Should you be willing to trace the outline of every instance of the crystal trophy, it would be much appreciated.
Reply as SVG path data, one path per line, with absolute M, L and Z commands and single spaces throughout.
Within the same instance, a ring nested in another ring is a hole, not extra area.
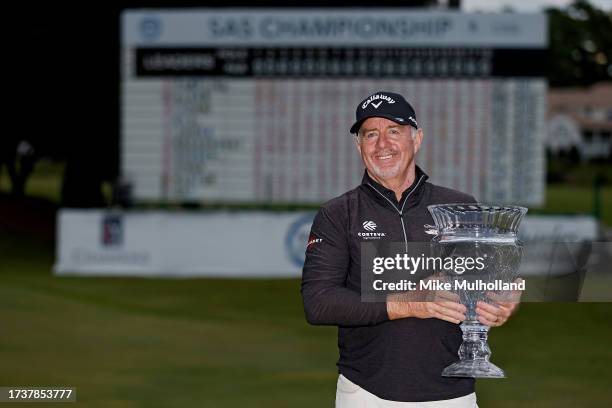
M 493 292 L 501 299 L 510 292 L 496 289 L 504 283 L 514 282 L 517 278 L 522 254 L 522 245 L 517 236 L 518 227 L 528 209 L 517 206 L 501 206 L 465 203 L 466 204 L 450 204 L 430 205 L 428 208 L 434 220 L 437 234 L 433 239 L 433 246 L 439 256 L 453 259 L 466 258 L 481 259 L 480 268 L 461 269 L 460 273 L 455 270 L 442 270 L 445 280 L 453 283 L 453 290 L 459 297 L 459 301 L 466 306 L 466 320 L 460 325 L 463 335 L 463 341 L 458 351 L 459 361 L 445 368 L 441 375 L 448 377 L 505 378 L 504 371 L 489 361 L 491 353 L 487 340 L 489 328 L 478 321 L 476 313 L 476 305 L 478 301 L 491 302 L 486 292 Z

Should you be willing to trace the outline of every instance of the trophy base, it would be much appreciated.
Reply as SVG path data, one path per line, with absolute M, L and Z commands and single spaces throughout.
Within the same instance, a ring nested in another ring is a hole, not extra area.
M 505 378 L 505 374 L 503 370 L 490 362 L 486 360 L 464 360 L 453 364 L 445 368 L 442 373 L 442 376 L 447 377 L 460 377 L 483 378 Z

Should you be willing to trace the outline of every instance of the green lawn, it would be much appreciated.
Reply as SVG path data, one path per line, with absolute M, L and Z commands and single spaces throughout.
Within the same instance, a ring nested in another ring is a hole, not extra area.
M 46 160 L 41 160 L 36 163 L 33 172 L 26 184 L 26 195 L 44 198 L 57 203 L 60 201 L 61 184 L 63 175 L 64 167 L 63 163 Z M 5 166 L 0 167 L 0 192 L 8 192 L 10 189 L 10 180 Z
M 333 407 L 336 373 L 336 328 L 308 326 L 303 319 L 298 280 L 230 280 L 192 279 L 186 280 L 55 277 L 51 275 L 53 248 L 48 244 L 4 233 L 0 237 L 0 385 L 77 386 L 80 405 L 90 407 Z M 493 361 L 505 369 L 509 378 L 502 380 L 480 380 L 477 387 L 480 407 L 607 407 L 612 399 L 610 388 L 612 359 L 612 304 L 523 304 L 519 313 L 506 327 L 492 330 Z
M 63 162 L 58 162 L 46 159 L 41 159 L 36 164 L 33 172 L 27 181 L 25 188 L 25 195 L 32 197 L 43 198 L 54 203 L 60 203 L 63 176 L 65 166 Z M 10 190 L 10 182 L 8 173 L 5 167 L 0 167 L 0 192 L 8 193 Z M 110 183 L 106 182 L 102 186 L 102 192 L 107 201 L 110 200 L 111 192 L 111 188 Z
M 589 186 L 578 186 L 567 184 L 553 184 L 547 186 L 546 193 L 546 204 L 541 208 L 530 208 L 529 214 L 573 214 L 577 213 L 592 214 L 593 206 L 593 189 Z M 603 222 L 609 226 L 612 226 L 612 185 L 601 189 L 601 217 Z

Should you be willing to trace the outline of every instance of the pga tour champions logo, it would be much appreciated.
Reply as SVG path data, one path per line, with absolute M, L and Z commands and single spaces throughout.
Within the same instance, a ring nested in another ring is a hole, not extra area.
M 360 232 L 356 235 L 364 239 L 379 239 L 386 236 L 386 233 L 382 232 L 377 232 L 376 230 L 378 226 L 374 221 L 369 220 L 363 222 L 362 225 L 363 229 L 367 232 Z
M 118 215 L 112 214 L 108 214 L 103 216 L 101 226 L 101 240 L 102 246 L 107 247 L 120 247 L 123 243 L 123 238 L 124 233 L 122 216 Z

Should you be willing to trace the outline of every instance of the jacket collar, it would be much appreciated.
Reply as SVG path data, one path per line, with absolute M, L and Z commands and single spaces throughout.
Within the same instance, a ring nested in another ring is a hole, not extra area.
M 423 187 L 428 176 L 419 166 L 415 166 L 415 179 L 413 182 L 402 194 L 401 200 L 398 202 L 394 191 L 383 186 L 370 177 L 366 169 L 363 174 L 362 185 L 367 191 L 371 192 L 373 197 L 382 204 L 386 206 L 393 206 L 400 214 L 404 208 L 408 208 L 406 201 L 407 199 L 418 201 L 420 195 L 423 190 Z

